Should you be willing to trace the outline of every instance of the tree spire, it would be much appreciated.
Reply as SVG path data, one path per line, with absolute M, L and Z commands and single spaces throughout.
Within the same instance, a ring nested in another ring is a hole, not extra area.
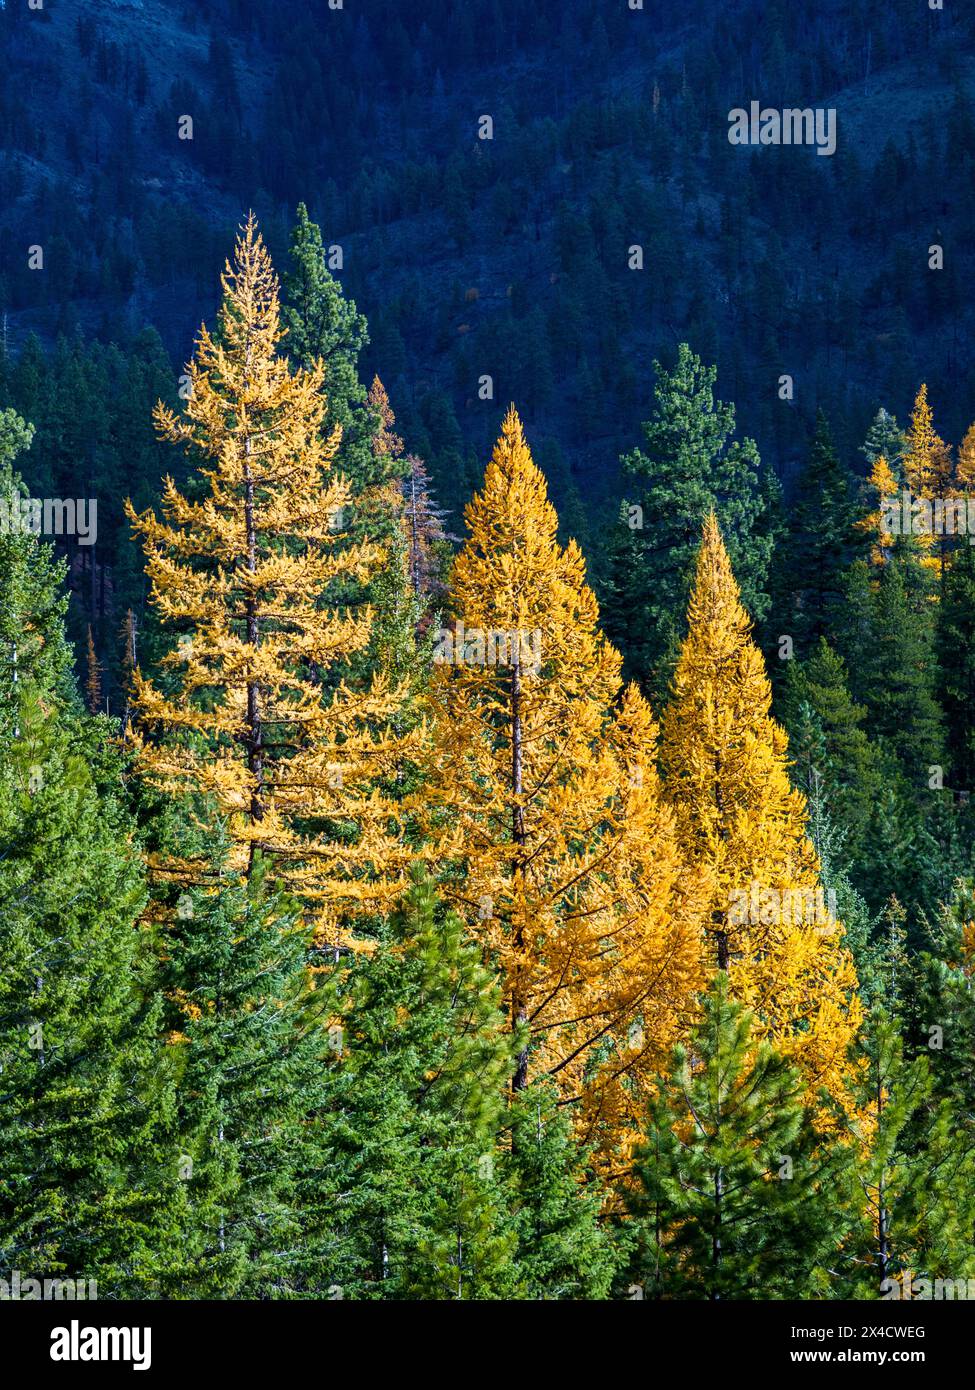
M 688 629 L 675 671 L 672 698 L 663 718 L 663 764 L 665 783 L 674 806 L 682 849 L 708 887 L 707 932 L 711 940 L 713 968 L 728 972 L 733 997 L 755 1013 L 757 1032 L 793 1060 L 810 1083 L 841 1088 L 847 1065 L 846 1053 L 862 1018 L 853 961 L 821 892 L 816 852 L 806 833 L 806 800 L 789 784 L 787 734 L 770 716 L 771 691 L 761 654 L 754 641 L 715 514 L 706 517 L 688 614 Z
M 453 626 L 438 634 L 432 694 L 435 748 L 431 780 L 433 853 L 450 867 L 443 886 L 500 965 L 511 1023 L 529 1034 L 515 1077 L 516 1090 L 545 1073 L 556 1081 L 565 1100 L 582 1098 L 619 1139 L 631 1122 L 638 1078 L 665 1058 L 698 986 L 699 943 L 691 884 L 677 852 L 671 814 L 663 804 L 655 762 L 656 723 L 635 685 L 622 692 L 619 655 L 599 631 L 596 599 L 585 581 L 585 562 L 574 540 L 562 547 L 543 475 L 534 464 L 518 414 L 509 408 L 480 490 L 467 508 L 468 539 L 452 571 Z
M 141 725 L 140 761 L 163 786 L 202 794 L 227 822 L 235 850 L 230 868 L 252 867 L 257 848 L 263 849 L 277 875 L 311 904 L 330 943 L 341 940 L 334 918 L 339 903 L 384 904 L 397 893 L 406 856 L 391 825 L 395 817 L 377 791 L 378 780 L 401 763 L 420 733 L 393 737 L 387 725 L 404 694 L 380 676 L 353 692 L 341 681 L 326 695 L 324 673 L 369 642 L 373 614 L 367 605 L 351 613 L 330 607 L 326 596 L 336 579 L 367 580 L 383 557 L 382 548 L 368 542 L 341 544 L 340 518 L 350 495 L 347 482 L 332 466 L 341 430 L 321 431 L 326 408 L 321 361 L 295 369 L 276 350 L 281 337 L 277 279 L 252 215 L 242 230 L 222 279 L 224 295 L 216 338 L 203 327 L 188 371 L 192 389 L 181 418 L 160 404 L 154 413 L 161 436 L 190 447 L 203 458 L 204 499 L 190 502 L 167 476 L 163 487 L 162 517 L 127 511 L 145 546 L 151 599 L 164 623 L 179 632 L 178 646 L 163 659 L 165 687 L 135 673 L 132 702 Z

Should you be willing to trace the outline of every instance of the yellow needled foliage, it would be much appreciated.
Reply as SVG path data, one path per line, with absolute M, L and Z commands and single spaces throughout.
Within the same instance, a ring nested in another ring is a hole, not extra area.
M 907 482 L 915 497 L 945 496 L 953 481 L 951 450 L 934 429 L 932 409 L 928 401 L 926 384 L 922 384 L 917 392 L 906 437 L 906 450 L 904 458 L 904 468 Z
M 786 732 L 770 717 L 771 693 L 762 655 L 750 636 L 750 623 L 713 513 L 705 523 L 688 616 L 688 630 L 675 672 L 672 700 L 663 718 L 662 761 L 665 787 L 674 804 L 682 849 L 706 881 L 709 899 L 705 921 L 712 967 L 728 971 L 732 996 L 754 1012 L 759 1033 L 793 1061 L 815 1092 L 822 1085 L 836 1095 L 845 1093 L 849 1048 L 862 1019 L 854 962 L 820 891 L 817 854 L 806 833 L 806 805 L 803 796 L 789 785 Z
M 886 526 L 885 507 L 890 507 L 892 498 L 900 506 L 901 485 L 883 455 L 878 455 L 873 464 L 866 486 L 866 493 L 873 509 L 856 525 L 871 539 L 871 561 L 878 566 L 885 563 L 893 542 L 893 536 Z
M 904 468 L 907 484 L 914 497 L 927 500 L 948 498 L 954 490 L 955 475 L 951 449 L 934 429 L 932 409 L 928 401 L 926 384 L 921 384 L 916 397 L 906 438 Z M 939 569 L 943 574 L 948 558 L 949 543 L 944 535 L 937 535 L 931 523 L 926 527 L 921 527 L 914 538 L 921 551 L 921 562 L 929 569 Z
M 961 949 L 962 963 L 966 973 L 970 975 L 975 973 L 975 921 L 969 920 L 963 924 L 961 935 Z
M 967 430 L 961 443 L 958 448 L 958 456 L 956 468 L 956 476 L 959 487 L 965 493 L 970 492 L 975 486 L 975 424 L 971 424 Z
M 162 621 L 179 632 L 178 645 L 163 658 L 158 683 L 136 672 L 131 683 L 139 762 L 149 776 L 167 790 L 199 792 L 225 821 L 235 847 L 235 867 L 248 867 L 258 846 L 274 866 L 273 874 L 302 896 L 314 912 L 323 940 L 348 945 L 350 915 L 388 906 L 402 891 L 402 871 L 409 857 L 397 832 L 398 807 L 378 789 L 418 744 L 422 730 L 394 737 L 387 726 L 402 703 L 403 691 L 378 678 L 354 691 L 343 683 L 323 694 L 329 668 L 367 646 L 373 618 L 368 607 L 344 614 L 326 601 L 330 585 L 345 579 L 367 580 L 384 556 L 380 547 L 341 542 L 342 518 L 350 499 L 348 485 L 331 467 L 340 434 L 323 441 L 323 366 L 294 371 L 276 349 L 280 339 L 278 281 L 252 216 L 242 231 L 222 279 L 224 294 L 216 336 L 202 328 L 188 373 L 191 388 L 183 416 L 158 405 L 155 416 L 160 435 L 193 450 L 205 487 L 199 500 L 188 500 L 168 476 L 164 482 L 161 521 L 152 511 L 127 513 L 143 540 L 151 599 Z
M 387 392 L 379 376 L 375 375 L 371 386 L 367 394 L 367 403 L 378 419 L 378 425 L 372 444 L 374 454 L 378 457 L 396 460 L 402 455 L 404 447 L 402 438 L 395 433 L 395 417 L 390 404 Z
M 701 982 L 700 927 L 656 770 L 656 723 L 635 685 L 621 694 L 620 656 L 599 632 L 597 601 L 585 581 L 585 562 L 574 540 L 562 548 L 543 476 L 533 463 L 517 412 L 509 409 L 481 489 L 465 511 L 470 536 L 454 563 L 451 586 L 454 627 L 442 630 L 435 645 L 432 690 L 433 763 L 427 795 L 435 859 L 448 866 L 444 890 L 471 924 L 500 970 L 512 1025 L 524 1028 L 527 1041 L 513 1081 L 516 1088 L 543 1074 L 554 1077 L 567 1100 L 583 1100 L 588 1119 L 619 1138 L 633 1123 L 641 1080 L 663 1063 L 680 1032 Z

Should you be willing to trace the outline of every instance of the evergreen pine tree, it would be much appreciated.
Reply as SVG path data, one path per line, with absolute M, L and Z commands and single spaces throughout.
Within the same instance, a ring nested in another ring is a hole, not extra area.
M 497 1163 L 497 1143 L 506 1086 L 514 1066 L 512 1040 L 505 1028 L 496 984 L 458 916 L 439 907 L 432 881 L 417 868 L 404 901 L 391 915 L 374 953 L 356 958 L 341 989 L 337 1015 L 343 1040 L 332 1061 L 331 1162 L 338 1191 L 332 1224 L 345 1245 L 332 1271 L 346 1298 L 491 1298 L 517 1294 L 517 1276 L 512 1264 L 515 1236 Z
M 838 827 L 843 832 L 848 852 L 855 855 L 869 823 L 880 782 L 877 752 L 862 727 L 867 711 L 852 700 L 847 687 L 845 664 L 822 636 L 807 659 L 788 664 L 782 703 L 784 723 L 788 732 L 799 786 L 810 799 L 815 773 L 823 779 L 824 790 Z M 805 750 L 797 736 L 811 718 L 822 735 L 819 748 Z
M 908 1020 L 904 1036 L 910 1049 L 927 1057 L 936 1096 L 953 1099 L 960 1113 L 972 1114 L 975 1109 L 975 1073 L 970 1062 L 975 1051 L 975 890 L 971 878 L 954 883 L 950 902 L 943 902 L 936 918 L 929 923 L 923 949 L 913 952 L 904 1012 Z
M 945 760 L 943 717 L 934 695 L 936 675 L 933 647 L 934 608 L 929 602 L 925 608 L 913 601 L 908 585 L 919 570 L 912 562 L 908 568 L 894 560 L 882 568 L 874 598 L 873 649 L 859 655 L 870 663 L 869 735 L 882 741 L 900 775 L 914 787 L 927 786 L 932 767 L 941 766 Z
M 365 408 L 367 392 L 358 375 L 358 357 L 369 341 L 367 322 L 352 300 L 346 299 L 339 282 L 329 270 L 320 228 L 310 220 L 305 203 L 298 203 L 290 247 L 290 269 L 283 277 L 284 303 L 280 320 L 285 331 L 284 349 L 289 357 L 308 371 L 319 361 L 323 364 L 326 399 L 322 422 L 323 438 L 329 438 L 338 425 L 342 434 L 336 463 L 349 482 L 354 496 L 378 481 L 372 439 L 379 421 Z
M 0 609 L 5 639 L 0 672 L 0 961 L 0 1142 L 5 1157 L 0 1179 L 0 1267 L 33 1276 L 97 1281 L 100 1296 L 151 1296 L 157 1289 L 157 1257 L 177 1239 L 179 1202 L 175 1148 L 171 1145 L 172 1077 L 157 1045 L 161 1003 L 147 942 L 136 923 L 145 899 L 144 876 L 130 821 L 116 793 L 122 767 L 108 721 L 84 717 L 76 691 L 69 692 L 60 569 L 43 543 L 27 530 L 0 530 Z M 27 433 L 6 413 L 0 423 L 23 442 Z M 6 465 L 5 494 L 19 496 L 20 483 Z
M 975 548 L 967 544 L 960 547 L 947 574 L 937 617 L 937 695 L 944 715 L 952 787 L 970 792 L 975 791 Z
M 636 1184 L 627 1201 L 636 1224 L 636 1248 L 629 1275 L 646 1298 L 742 1299 L 811 1297 L 822 1284 L 824 1262 L 831 1257 L 842 1229 L 832 1198 L 844 1154 L 830 1151 L 810 1124 L 803 1087 L 796 1072 L 765 1042 L 755 1043 L 749 1013 L 729 998 L 727 977 L 719 972 L 704 1000 L 703 1017 L 690 1042 L 676 1048 L 671 1071 L 661 1081 L 659 1096 L 651 1103 L 645 1141 L 635 1160 Z
M 57 693 L 64 705 L 78 704 L 70 674 L 72 658 L 64 630 L 68 602 L 63 587 L 66 571 L 64 564 L 56 559 L 51 546 L 38 544 L 25 508 L 26 488 L 12 466 L 15 459 L 30 448 L 34 431 L 13 410 L 0 411 L 0 567 L 0 670 L 7 672 L 11 682 L 31 682 L 36 689 Z
M 907 448 L 906 436 L 897 423 L 896 418 L 881 406 L 875 415 L 860 451 L 872 468 L 878 458 L 883 458 L 895 473 L 897 477 L 901 477 L 901 467 Z
M 854 1168 L 850 1210 L 855 1226 L 842 1247 L 840 1296 L 859 1298 L 902 1298 L 924 1295 L 922 1281 L 969 1279 L 975 1276 L 975 1249 L 971 1240 L 975 1223 L 975 1127 L 953 1099 L 937 1099 L 927 1055 L 908 1060 L 888 1001 L 874 1008 L 866 1034 L 867 1059 L 856 1107 L 845 1116 Z
M 347 653 L 335 672 L 324 676 L 331 687 L 344 676 L 359 682 L 380 668 L 396 647 L 395 675 L 410 664 L 408 645 L 410 602 L 402 552 L 405 543 L 402 498 L 399 485 L 406 469 L 402 440 L 392 431 L 395 421 L 385 389 L 377 376 L 367 393 L 359 377 L 359 356 L 369 341 L 367 321 L 330 271 L 319 227 L 310 220 L 305 203 L 299 203 L 290 248 L 291 271 L 284 278 L 285 301 L 281 313 L 285 349 L 307 372 L 319 365 L 325 370 L 321 433 L 324 442 L 340 431 L 332 462 L 347 484 L 347 498 L 336 515 L 336 531 L 343 533 L 336 549 L 365 540 L 382 547 L 369 575 L 349 571 L 331 577 L 329 598 L 354 610 L 372 606 L 377 614 L 368 650 Z
M 790 517 L 788 538 L 777 561 L 783 594 L 778 614 L 782 631 L 791 634 L 799 656 L 806 656 L 819 638 L 829 633 L 843 601 L 841 576 L 855 557 L 859 537 L 855 529 L 855 508 L 845 468 L 837 456 L 825 415 L 819 411 L 808 461 L 800 481 L 799 491 Z
M 618 588 L 636 587 L 628 608 L 638 627 L 607 634 L 625 652 L 637 638 L 636 657 L 629 655 L 633 673 L 651 696 L 663 696 L 677 651 L 680 620 L 690 591 L 701 526 L 712 509 L 719 517 L 742 588 L 743 601 L 753 620 L 760 621 L 768 609 L 767 579 L 773 538 L 759 529 L 765 498 L 758 452 L 752 439 L 735 439 L 735 407 L 714 398 L 716 368 L 705 366 L 686 344 L 681 344 L 672 371 L 656 362 L 655 410 L 643 427 L 644 443 L 622 458 L 625 473 L 640 480 L 644 527 L 635 534 L 637 562 L 626 552 L 627 573 L 616 581 Z
M 580 1150 L 567 1115 L 557 1104 L 557 1093 L 550 1083 L 538 1082 L 513 1096 L 507 1121 L 510 1132 L 510 1149 L 504 1157 L 504 1172 L 514 1211 L 518 1243 L 515 1259 L 526 1299 L 596 1299 L 608 1297 L 619 1258 L 610 1228 L 599 1219 L 603 1190 L 586 1168 L 586 1154 Z
M 330 1135 L 328 1064 L 332 993 L 326 985 L 316 991 L 308 970 L 309 932 L 296 902 L 266 890 L 260 855 L 248 880 L 224 869 L 220 845 L 215 845 L 207 882 L 180 891 L 176 908 L 159 926 L 162 978 L 167 1001 L 166 1042 L 180 1081 L 175 1124 L 184 1207 L 180 1240 L 164 1277 L 169 1295 L 200 1298 L 323 1296 L 322 1261 L 335 1254 L 338 1241 L 331 1229 L 334 1206 L 326 1141 Z

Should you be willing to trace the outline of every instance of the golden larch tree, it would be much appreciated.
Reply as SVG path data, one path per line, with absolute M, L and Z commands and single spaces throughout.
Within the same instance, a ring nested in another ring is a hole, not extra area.
M 514 1087 L 544 1073 L 556 1079 L 566 1100 L 583 1100 L 591 1122 L 620 1134 L 633 1121 L 641 1080 L 659 1066 L 682 1029 L 702 977 L 699 928 L 692 889 L 676 845 L 672 814 L 663 802 L 656 765 L 656 723 L 635 685 L 622 692 L 621 657 L 599 632 L 597 602 L 585 579 L 585 562 L 574 540 L 562 548 L 557 539 L 557 517 L 513 406 L 506 416 L 481 489 L 465 511 L 470 535 L 452 567 L 452 625 L 437 636 L 431 697 L 433 750 L 427 810 L 435 859 L 448 866 L 443 887 L 499 968 L 512 1025 L 525 1031 Z
M 899 508 L 901 496 L 901 485 L 884 455 L 878 455 L 872 465 L 870 474 L 864 485 L 864 491 L 870 511 L 856 524 L 871 540 L 871 559 L 873 564 L 879 566 L 886 562 L 893 544 L 893 534 L 886 526 L 885 509 L 892 505 L 892 500 Z
M 814 1090 L 823 1085 L 840 1094 L 848 1071 L 848 1050 L 862 1019 L 853 959 L 821 892 L 817 854 L 806 832 L 806 800 L 789 782 L 786 733 L 770 716 L 771 691 L 762 656 L 755 642 L 714 514 L 705 523 L 688 615 L 688 630 L 674 674 L 672 698 L 662 719 L 662 764 L 665 786 L 674 806 L 682 850 L 700 873 L 709 896 L 705 919 L 711 967 L 728 971 L 732 996 L 754 1012 L 760 1034 L 793 1060 Z
M 921 383 L 915 399 L 909 426 L 906 432 L 906 448 L 904 458 L 905 479 L 916 497 L 944 496 L 954 480 L 950 448 L 935 431 L 933 420 L 933 411 L 928 400 L 926 384 Z
M 199 499 L 183 497 L 170 476 L 164 480 L 161 517 L 127 511 L 144 544 L 151 599 L 162 622 L 178 632 L 177 644 L 162 660 L 158 683 L 136 671 L 131 681 L 140 766 L 169 790 L 198 792 L 225 821 L 235 848 L 235 866 L 248 870 L 259 847 L 276 876 L 309 903 L 324 941 L 347 945 L 349 915 L 386 907 L 400 891 L 408 853 L 401 840 L 397 806 L 379 790 L 417 743 L 421 729 L 401 738 L 388 732 L 404 694 L 379 676 L 357 690 L 325 680 L 330 668 L 367 646 L 374 614 L 367 605 L 345 613 L 328 602 L 329 590 L 350 580 L 367 581 L 384 556 L 379 546 L 342 540 L 342 519 L 350 503 L 349 485 L 331 466 L 340 433 L 323 438 L 323 366 L 294 370 L 280 353 L 279 288 L 269 257 L 252 216 L 237 239 L 234 262 L 226 265 L 217 335 L 201 329 L 188 371 L 189 390 L 184 413 L 177 416 L 160 403 L 154 413 L 160 436 L 187 447 L 199 461 L 203 485 Z
M 929 504 L 922 509 L 929 519 L 928 524 L 919 527 L 915 539 L 921 552 L 922 563 L 930 569 L 937 568 L 943 578 L 951 544 L 943 531 L 937 534 L 931 506 L 936 498 L 941 503 L 955 491 L 956 477 L 951 448 L 937 433 L 934 427 L 933 412 L 928 400 L 926 384 L 921 384 L 916 396 L 906 437 L 904 463 L 905 479 L 914 497 Z
M 961 443 L 958 447 L 958 456 L 956 468 L 956 476 L 959 488 L 966 493 L 970 492 L 975 486 L 975 424 L 971 424 L 966 432 Z

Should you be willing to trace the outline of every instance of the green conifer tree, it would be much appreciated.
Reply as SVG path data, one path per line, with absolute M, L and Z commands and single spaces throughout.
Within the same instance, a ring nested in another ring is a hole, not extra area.
M 506 1033 L 496 985 L 457 915 L 439 909 L 431 880 L 418 868 L 401 908 L 391 916 L 375 953 L 356 960 L 342 989 L 341 1008 L 344 1047 L 332 1062 L 334 1168 L 341 1193 L 334 1219 L 352 1246 L 335 1278 L 347 1297 L 462 1299 L 512 1296 L 518 1290 L 512 1255 L 516 1239 L 498 1167 L 497 1142 L 505 1091 L 515 1065 L 511 1039 Z
M 942 767 L 945 761 L 943 717 L 935 697 L 935 667 L 933 649 L 933 605 L 912 601 L 910 585 L 920 567 L 912 564 L 907 568 L 893 560 L 883 567 L 874 599 L 873 649 L 859 655 L 870 666 L 869 733 L 883 742 L 898 772 L 914 787 L 928 786 L 932 767 Z
M 70 674 L 72 655 L 64 630 L 68 602 L 63 586 L 66 570 L 49 545 L 38 544 L 33 528 L 26 489 L 12 465 L 18 456 L 30 448 L 34 431 L 12 409 L 0 411 L 0 622 L 0 672 L 12 685 L 28 681 L 37 689 L 57 694 L 62 703 L 80 708 Z M 14 713 L 15 703 L 7 705 L 8 717 Z
M 108 720 L 83 716 L 78 696 L 68 688 L 61 568 L 30 530 L 0 530 L 0 597 L 5 647 L 0 665 L 0 1091 L 0 1270 L 18 1269 L 29 1276 L 97 1281 L 99 1297 L 150 1296 L 157 1288 L 157 1252 L 171 1246 L 178 1228 L 178 1176 L 169 1127 L 174 1102 L 173 1078 L 157 1043 L 161 1004 L 147 943 L 136 924 L 145 899 L 144 876 L 132 824 L 117 795 L 122 767 Z M 0 419 L 8 443 L 29 437 L 19 422 L 6 412 Z M 19 495 L 19 482 L 5 464 L 4 495 Z
M 646 1141 L 635 1162 L 636 1188 L 627 1197 L 636 1226 L 636 1246 L 628 1277 L 643 1298 L 750 1299 L 811 1297 L 823 1283 L 823 1264 L 841 1233 L 831 1193 L 845 1162 L 845 1151 L 828 1148 L 810 1126 L 802 1086 L 795 1072 L 766 1044 L 754 1044 L 748 1013 L 728 998 L 726 975 L 719 973 L 705 1000 L 702 1021 L 689 1044 L 676 1049 L 672 1072 L 661 1080 L 660 1094 L 650 1108 Z
M 842 576 L 862 546 L 862 534 L 855 529 L 856 509 L 845 467 L 839 460 L 825 415 L 819 411 L 807 464 L 802 474 L 797 497 L 790 517 L 788 537 L 777 560 L 778 616 L 782 631 L 792 635 L 798 656 L 806 656 L 819 638 L 828 634 L 843 603 Z
M 666 691 L 693 576 L 703 521 L 712 509 L 717 515 L 742 592 L 743 601 L 753 621 L 763 619 L 768 608 L 767 579 L 773 538 L 759 526 L 766 503 L 759 455 L 752 439 L 735 439 L 735 407 L 715 398 L 716 368 L 706 366 L 685 343 L 680 345 L 672 371 L 656 362 L 655 412 L 643 425 L 644 443 L 622 457 L 625 474 L 639 480 L 643 523 L 621 557 L 624 572 L 611 582 L 630 595 L 626 605 L 627 631 L 607 627 L 608 636 L 628 657 L 633 675 L 644 683 L 648 694 L 662 696 Z
M 952 787 L 970 792 L 975 790 L 975 547 L 964 545 L 958 549 L 953 562 L 947 571 L 937 621 L 937 692 L 945 717 L 948 755 Z
M 853 1182 L 847 1202 L 853 1226 L 839 1253 L 840 1284 L 834 1286 L 835 1296 L 858 1298 L 898 1298 L 923 1295 L 920 1281 L 969 1279 L 975 1275 L 975 1249 L 971 1238 L 975 1224 L 975 1130 L 970 1117 L 950 1099 L 937 1099 L 927 1055 L 908 1060 L 889 1001 L 875 1007 L 866 1032 L 866 1061 L 856 1113 L 846 1117 Z
M 610 1228 L 599 1217 L 604 1191 L 595 1185 L 564 1110 L 560 1109 L 550 1084 L 538 1082 L 513 1096 L 507 1122 L 512 1137 L 503 1167 L 516 1215 L 518 1245 L 515 1257 L 519 1274 L 524 1283 L 524 1296 L 530 1299 L 600 1299 L 608 1296 L 619 1259 Z
M 860 451 L 871 467 L 880 456 L 885 459 L 896 477 L 900 477 L 900 469 L 907 447 L 906 436 L 897 423 L 896 418 L 881 406 L 874 417 Z
M 307 369 L 319 357 L 324 363 L 327 410 L 323 424 L 323 435 L 330 436 L 336 425 L 341 426 L 342 440 L 335 464 L 352 484 L 354 493 L 359 493 L 375 483 L 376 462 L 371 446 L 377 423 L 365 408 L 366 392 L 357 372 L 360 353 L 369 341 L 367 322 L 352 300 L 346 299 L 339 282 L 329 270 L 320 228 L 310 220 L 305 203 L 299 203 L 290 245 L 291 267 L 283 278 L 282 324 L 288 333 L 282 346 L 285 354 Z
M 260 855 L 247 882 L 222 870 L 219 844 L 213 847 L 211 877 L 200 886 L 180 892 L 159 933 L 163 985 L 167 1001 L 166 1042 L 180 1081 L 175 1122 L 184 1210 L 180 1244 L 162 1271 L 168 1293 L 181 1297 L 254 1298 L 322 1294 L 320 1261 L 335 1250 L 327 1154 L 330 989 L 316 990 L 308 969 L 309 935 L 296 902 L 266 891 Z
M 795 780 L 810 799 L 814 792 L 814 777 L 819 776 L 837 827 L 844 833 L 849 854 L 856 855 L 871 817 L 880 782 L 877 753 L 862 727 L 867 710 L 853 701 L 847 687 L 845 665 L 823 636 L 806 660 L 788 662 L 782 701 L 782 712 L 795 764 Z M 813 724 L 819 732 L 821 743 L 812 748 L 801 733 Z

